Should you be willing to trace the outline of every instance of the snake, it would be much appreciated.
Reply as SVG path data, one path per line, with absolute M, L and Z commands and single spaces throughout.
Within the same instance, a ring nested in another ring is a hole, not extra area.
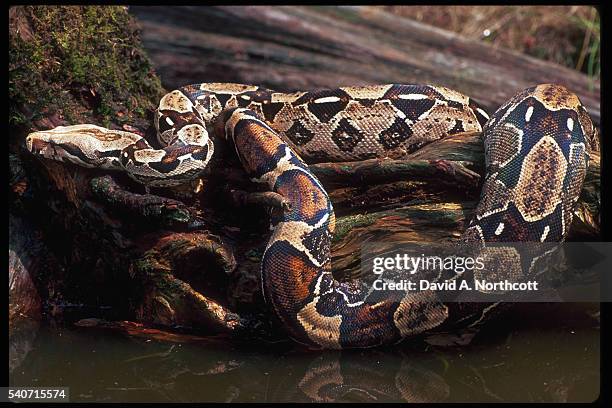
M 565 240 L 586 173 L 597 130 L 578 96 L 559 84 L 541 84 L 520 91 L 490 115 L 477 102 L 460 92 L 438 85 L 396 84 L 347 87 L 281 93 L 254 85 L 227 83 L 200 83 L 185 86 L 163 95 L 153 118 L 158 140 L 150 142 L 139 134 L 87 124 L 64 126 L 28 134 L 25 147 L 37 156 L 87 167 L 121 171 L 145 186 L 168 187 L 183 184 L 201 175 L 213 155 L 216 140 L 233 144 L 238 158 L 250 180 L 285 198 L 290 205 L 270 217 L 271 234 L 261 258 L 261 284 L 266 302 L 291 339 L 315 349 L 364 348 L 396 343 L 403 339 L 430 331 L 452 320 L 453 306 L 437 300 L 433 291 L 420 292 L 420 297 L 398 291 L 378 293 L 375 302 L 369 287 L 358 280 L 344 282 L 333 278 L 329 251 L 335 227 L 334 209 L 328 194 L 306 163 L 386 158 L 401 159 L 432 142 L 453 135 L 481 132 L 485 151 L 485 176 L 478 204 L 459 242 L 560 242 Z

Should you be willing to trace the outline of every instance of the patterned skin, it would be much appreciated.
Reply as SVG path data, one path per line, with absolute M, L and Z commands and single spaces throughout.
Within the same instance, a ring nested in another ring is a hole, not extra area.
M 476 234 L 478 240 L 508 242 L 521 241 L 554 242 L 562 241 L 566 235 L 572 218 L 573 208 L 578 198 L 587 169 L 589 150 L 594 138 L 594 128 L 591 120 L 576 95 L 559 86 L 541 85 L 524 90 L 495 112 L 484 128 L 486 167 L 486 180 L 477 210 L 466 235 Z
M 243 84 L 198 84 L 175 90 L 162 98 L 156 120 L 160 150 L 153 149 L 144 139 L 87 125 L 97 130 L 85 136 L 87 128 L 66 127 L 28 135 L 27 144 L 30 151 L 52 159 L 72 161 L 87 166 L 121 169 L 146 185 L 174 185 L 191 179 L 204 169 L 214 149 L 209 133 L 223 128 L 225 137 L 232 140 L 243 167 L 254 182 L 263 183 L 290 202 L 289 209 L 271 218 L 273 232 L 262 258 L 262 284 L 265 297 L 292 339 L 314 348 L 336 348 L 370 347 L 393 343 L 449 322 L 449 306 L 438 300 L 434 291 L 407 293 L 399 291 L 376 291 L 362 281 L 338 282 L 331 275 L 330 244 L 334 229 L 334 210 L 326 192 L 304 161 L 358 160 L 373 157 L 401 157 L 434 140 L 456 133 L 485 132 L 486 180 L 476 212 L 460 242 L 562 241 L 566 235 L 588 165 L 588 149 L 594 138 L 594 126 L 577 97 L 559 85 L 541 85 L 527 89 L 510 100 L 491 117 L 466 96 L 446 88 L 423 85 L 387 85 L 283 94 Z M 483 305 L 479 311 L 484 316 L 491 306 Z M 104 146 L 102 139 L 112 140 Z

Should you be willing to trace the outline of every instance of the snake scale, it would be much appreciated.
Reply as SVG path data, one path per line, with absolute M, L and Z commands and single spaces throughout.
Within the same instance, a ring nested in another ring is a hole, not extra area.
M 263 295 L 292 339 L 315 348 L 342 348 L 369 347 L 392 343 L 437 327 L 449 319 L 449 305 L 425 298 L 433 293 L 423 292 L 424 299 L 389 293 L 388 299 L 369 303 L 367 289 L 358 282 L 339 282 L 331 275 L 330 244 L 335 224 L 333 206 L 326 192 L 304 161 L 353 161 L 371 158 L 400 158 L 437 139 L 459 133 L 482 132 L 485 146 L 486 175 L 480 201 L 460 241 L 469 242 L 564 241 L 588 166 L 589 150 L 596 131 L 588 114 L 576 95 L 559 85 L 543 84 L 523 90 L 489 116 L 477 103 L 461 93 L 440 86 L 395 84 L 281 93 L 255 86 L 225 83 L 201 83 L 174 90 L 162 98 L 155 116 L 159 149 L 137 134 L 89 125 L 67 126 L 29 134 L 26 144 L 29 151 L 44 157 L 88 167 L 121 170 L 147 186 L 173 186 L 193 179 L 204 171 L 214 151 L 213 136 L 232 141 L 241 164 L 252 180 L 283 196 L 291 206 L 271 218 L 272 232 L 261 261 Z

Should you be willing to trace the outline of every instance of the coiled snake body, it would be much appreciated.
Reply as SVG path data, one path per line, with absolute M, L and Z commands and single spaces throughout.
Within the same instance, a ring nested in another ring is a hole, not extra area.
M 562 241 L 567 233 L 587 169 L 588 150 L 596 129 L 577 96 L 560 86 L 544 84 L 521 91 L 490 116 L 467 96 L 443 87 L 423 85 L 387 85 L 344 88 L 306 92 L 280 93 L 250 85 L 207 83 L 186 86 L 165 95 L 160 102 L 155 121 L 161 149 L 155 149 L 141 136 L 127 132 L 110 130 L 91 125 L 74 125 L 30 134 L 27 139 L 28 150 L 45 157 L 91 167 L 122 170 L 141 183 L 151 186 L 171 186 L 193 179 L 204 170 L 214 151 L 212 133 L 232 141 L 243 167 L 254 182 L 263 183 L 289 201 L 291 207 L 271 218 L 273 232 L 262 258 L 262 284 L 265 297 L 292 338 L 316 348 L 368 347 L 395 342 L 439 326 L 449 318 L 449 306 L 431 299 L 432 292 L 422 292 L 422 299 L 394 293 L 381 301 L 368 302 L 369 291 L 361 284 L 337 282 L 330 272 L 330 243 L 336 219 L 327 193 L 306 165 L 306 161 L 346 161 L 377 157 L 400 158 L 430 142 L 457 133 L 482 131 L 485 145 L 486 175 L 479 205 L 461 240 L 469 242 Z

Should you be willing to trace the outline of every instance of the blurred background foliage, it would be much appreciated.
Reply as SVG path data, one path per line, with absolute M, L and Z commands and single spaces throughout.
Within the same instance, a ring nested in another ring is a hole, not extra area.
M 409 18 L 447 30 L 458 33 L 470 39 L 485 41 L 496 47 L 511 49 L 542 59 L 554 62 L 585 73 L 593 80 L 600 80 L 600 15 L 596 8 L 591 6 L 383 6 L 389 11 L 396 15 Z

